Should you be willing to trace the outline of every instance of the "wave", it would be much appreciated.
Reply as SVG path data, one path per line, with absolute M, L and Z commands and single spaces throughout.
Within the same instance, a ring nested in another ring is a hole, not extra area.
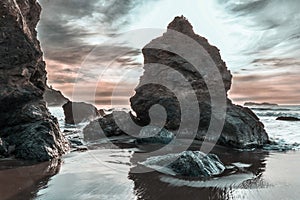
M 280 116 L 285 117 L 294 117 L 298 118 L 300 117 L 300 113 L 298 112 L 279 112 L 271 111 L 267 111 L 265 112 L 254 112 L 260 117 L 282 117 Z

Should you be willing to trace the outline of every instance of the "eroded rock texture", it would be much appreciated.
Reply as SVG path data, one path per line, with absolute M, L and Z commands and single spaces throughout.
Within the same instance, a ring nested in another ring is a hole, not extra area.
M 18 158 L 43 161 L 58 157 L 68 150 L 68 144 L 60 132 L 57 121 L 49 112 L 43 100 L 43 95 L 46 85 L 46 77 L 45 64 L 39 42 L 37 38 L 36 26 L 40 18 L 41 7 L 36 0 L 4 0 L 0 2 L 0 67 L 0 136 L 5 148 L 5 156 L 14 155 Z

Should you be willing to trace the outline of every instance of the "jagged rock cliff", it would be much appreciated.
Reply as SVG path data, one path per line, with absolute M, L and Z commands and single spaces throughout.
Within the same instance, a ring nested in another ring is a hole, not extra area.
M 41 7 L 36 0 L 2 0 L 0 3 L 0 56 L 1 58 L 0 65 L 0 138 L 5 145 L 1 156 L 6 156 L 15 155 L 17 158 L 43 161 L 58 157 L 68 150 L 68 144 L 60 132 L 57 121 L 48 111 L 43 100 L 43 95 L 46 85 L 46 77 L 45 64 L 39 41 L 37 39 L 36 26 L 40 18 Z
M 132 108 L 135 112 L 141 124 L 146 125 L 156 119 L 150 119 L 149 110 L 153 105 L 158 104 L 162 105 L 167 112 L 165 128 L 169 130 L 177 130 L 181 122 L 181 106 L 176 94 L 181 95 L 181 99 L 188 98 L 189 91 L 195 93 L 200 112 L 198 114 L 194 106 L 185 106 L 184 108 L 187 112 L 191 121 L 195 118 L 199 116 L 199 123 L 196 138 L 200 140 L 204 140 L 212 118 L 221 118 L 220 116 L 212 115 L 211 96 L 210 92 L 214 89 L 217 94 L 223 91 L 216 87 L 209 90 L 207 84 L 208 82 L 215 87 L 218 75 L 223 83 L 224 100 L 227 109 L 224 126 L 221 135 L 218 139 L 218 143 L 239 148 L 258 147 L 268 142 L 268 136 L 264 129 L 264 125 L 260 122 L 258 118 L 250 109 L 235 105 L 227 98 L 227 93 L 231 86 L 231 82 L 232 76 L 225 63 L 221 58 L 219 51 L 215 46 L 210 45 L 206 39 L 194 33 L 192 25 L 183 16 L 175 18 L 169 25 L 167 32 L 160 37 L 153 40 L 143 48 L 142 52 L 144 56 L 144 74 L 140 79 L 140 83 L 136 89 L 136 94 L 130 99 Z M 181 33 L 197 42 L 207 52 L 195 55 L 196 49 L 189 48 L 188 42 L 180 44 L 180 42 L 174 33 L 174 31 Z M 191 60 L 198 62 L 193 64 L 205 67 L 203 72 L 199 73 L 191 63 L 185 59 L 182 55 L 187 55 L 192 58 Z M 184 82 L 180 81 L 176 73 L 180 73 L 188 82 L 193 87 L 191 91 L 184 88 Z M 164 49 L 173 49 L 177 48 L 179 53 L 181 49 L 185 50 L 180 57 L 176 52 L 167 51 Z M 218 74 L 210 75 L 215 66 Z M 156 79 L 157 84 L 146 84 Z M 171 83 L 166 87 L 162 84 L 167 81 Z M 207 62 L 209 56 L 213 62 Z M 163 47 L 160 49 L 152 47 Z M 204 78 L 210 77 L 208 80 Z

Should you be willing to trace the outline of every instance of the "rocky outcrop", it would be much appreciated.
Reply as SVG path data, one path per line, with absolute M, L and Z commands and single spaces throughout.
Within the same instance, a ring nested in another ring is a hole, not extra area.
M 61 92 L 61 91 L 53 89 L 50 85 L 50 87 L 46 86 L 45 91 L 43 96 L 45 101 L 46 101 L 48 107 L 49 106 L 61 106 L 68 102 L 70 100 L 64 96 Z
M 135 90 L 135 94 L 130 100 L 132 109 L 135 111 L 140 124 L 146 125 L 156 119 L 150 118 L 149 109 L 154 105 L 159 104 L 165 108 L 167 114 L 165 128 L 169 130 L 178 130 L 181 122 L 181 107 L 184 107 L 184 111 L 189 114 L 188 118 L 191 120 L 199 116 L 199 124 L 196 138 L 200 140 L 204 140 L 212 118 L 219 119 L 223 118 L 216 113 L 212 114 L 211 97 L 210 93 L 213 89 L 215 93 L 223 92 L 219 88 L 215 87 L 211 87 L 209 92 L 207 83 L 216 87 L 217 82 L 218 74 L 212 74 L 215 66 L 223 83 L 223 88 L 225 93 L 224 97 L 227 104 L 225 122 L 223 130 L 219 138 L 212 138 L 215 136 L 207 135 L 213 140 L 218 140 L 219 144 L 225 145 L 238 148 L 259 147 L 268 142 L 268 136 L 264 129 L 264 125 L 260 122 L 258 118 L 250 109 L 235 105 L 226 97 L 231 85 L 232 76 L 225 63 L 221 58 L 219 51 L 216 47 L 210 45 L 206 39 L 194 33 L 192 26 L 183 16 L 175 18 L 169 25 L 167 32 L 160 37 L 153 40 L 143 48 L 142 52 L 144 56 L 144 73 L 137 88 Z M 201 50 L 201 54 L 195 54 L 196 50 L 190 48 L 188 41 L 181 44 L 175 36 L 175 31 L 183 34 L 199 44 L 205 51 Z M 187 99 L 184 101 L 189 102 L 189 98 L 190 92 L 194 92 L 200 112 L 199 114 L 193 106 L 180 105 L 179 97 L 174 94 L 179 94 L 181 99 Z M 192 91 L 187 90 L 184 86 L 185 82 L 180 80 L 176 74 L 179 72 L 192 87 Z M 195 65 L 193 65 L 183 57 L 184 55 L 188 55 L 195 64 L 203 68 L 201 74 L 195 69 Z M 181 51 L 181 55 L 177 55 L 176 52 L 167 51 L 166 49 L 173 49 L 184 49 L 184 52 Z M 147 84 L 155 79 L 157 84 Z M 164 81 L 169 83 L 167 87 L 162 84 Z M 212 62 L 207 62 L 209 56 Z M 155 48 L 156 47 L 161 47 L 161 49 Z
M 46 85 L 46 77 L 45 64 L 35 28 L 39 20 L 41 8 L 36 0 L 15 0 L 11 1 L 5 0 L 0 2 L 0 58 L 1 56 L 0 68 L 0 136 L 2 140 L 2 144 L 5 143 L 7 147 L 9 155 L 15 155 L 17 158 L 43 161 L 58 157 L 68 150 L 68 143 L 59 131 L 57 120 L 49 113 L 43 100 L 43 95 Z
M 276 120 L 287 121 L 300 121 L 300 119 L 295 117 L 288 117 L 280 116 L 282 117 L 277 117 Z
M 100 112 L 98 111 L 96 107 L 90 104 L 82 102 L 73 102 L 69 101 L 62 106 L 64 111 L 65 119 L 65 123 L 70 124 L 77 124 L 86 121 L 90 121 L 100 116 Z

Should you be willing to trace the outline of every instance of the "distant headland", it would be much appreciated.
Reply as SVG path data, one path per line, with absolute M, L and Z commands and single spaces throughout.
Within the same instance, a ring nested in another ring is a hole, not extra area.
M 246 102 L 245 101 L 244 106 L 280 106 L 278 104 L 265 102 L 261 103 L 253 102 Z

